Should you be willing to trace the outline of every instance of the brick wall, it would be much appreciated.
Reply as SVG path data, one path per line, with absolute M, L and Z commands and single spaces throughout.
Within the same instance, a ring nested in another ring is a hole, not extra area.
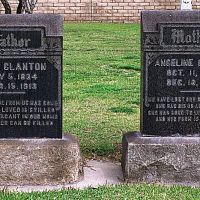
M 37 6 L 35 9 L 35 13 L 58 13 L 63 15 L 66 21 L 95 21 L 118 22 L 138 22 L 140 17 L 140 10 L 149 10 L 154 9 L 163 10 L 171 10 L 180 9 L 180 0 L 38 0 Z M 200 1 L 196 0 L 193 0 L 193 9 L 200 9 Z M 13 11 L 16 10 L 18 0 L 9 0 L 12 6 Z M 0 5 L 0 12 L 3 13 L 3 7 L 4 6 Z

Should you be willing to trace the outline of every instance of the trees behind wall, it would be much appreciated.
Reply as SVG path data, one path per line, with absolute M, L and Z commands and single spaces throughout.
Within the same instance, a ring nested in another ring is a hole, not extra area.
M 33 9 L 34 9 L 37 2 L 37 0 L 18 0 L 19 2 L 17 9 L 17 14 L 22 14 L 24 13 L 31 14 L 33 13 Z M 8 0 L 1 0 L 1 2 L 3 5 L 5 10 L 5 14 L 10 14 L 12 13 L 10 4 L 9 4 Z

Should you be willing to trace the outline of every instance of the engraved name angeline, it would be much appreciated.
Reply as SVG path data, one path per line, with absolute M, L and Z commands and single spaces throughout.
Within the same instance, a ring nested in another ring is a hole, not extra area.
M 182 67 L 186 66 L 190 67 L 194 66 L 193 61 L 193 59 L 185 59 L 183 58 L 179 59 L 173 58 L 169 59 L 170 58 L 166 59 L 157 59 L 155 65 L 156 66 L 173 66 L 171 67 L 175 66 L 178 67 L 182 66 Z M 198 60 L 198 67 L 200 64 L 200 60 Z

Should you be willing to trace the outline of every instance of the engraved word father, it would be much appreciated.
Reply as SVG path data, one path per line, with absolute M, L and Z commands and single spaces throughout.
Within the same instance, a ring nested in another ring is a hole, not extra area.
M 2 34 L 1 36 L 0 34 L 0 47 L 20 47 L 20 48 L 24 47 L 28 47 L 29 43 L 31 40 L 32 39 L 22 38 L 19 39 L 15 38 L 15 37 L 13 33 L 9 33 L 11 34 L 7 34 L 6 36 Z

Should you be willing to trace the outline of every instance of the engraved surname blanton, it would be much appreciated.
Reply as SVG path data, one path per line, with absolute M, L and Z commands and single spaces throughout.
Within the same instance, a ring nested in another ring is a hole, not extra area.
M 13 63 L 9 63 L 5 62 L 4 64 L 3 62 L 3 69 L 6 71 L 10 70 L 11 71 L 34 71 L 32 70 L 37 71 L 46 71 L 47 67 L 47 64 L 46 63 L 42 63 L 36 62 L 38 63 L 30 62 L 25 62 L 27 63 L 21 62 L 22 63 L 18 62 L 14 65 Z

